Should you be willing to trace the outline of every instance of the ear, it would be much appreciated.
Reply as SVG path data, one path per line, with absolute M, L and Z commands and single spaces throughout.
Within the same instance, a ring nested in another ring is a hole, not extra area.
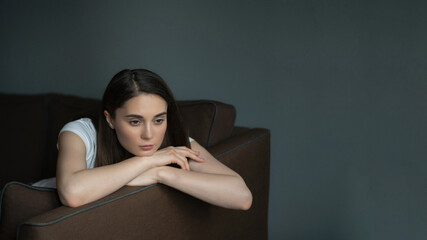
M 114 121 L 110 114 L 109 114 L 107 110 L 104 110 L 104 114 L 107 122 L 112 130 L 113 128 L 114 130 Z

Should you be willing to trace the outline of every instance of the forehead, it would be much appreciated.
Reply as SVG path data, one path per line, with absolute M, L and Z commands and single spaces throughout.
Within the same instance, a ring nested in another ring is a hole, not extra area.
M 167 111 L 167 104 L 165 100 L 161 97 L 157 95 L 153 94 L 141 94 L 126 101 L 122 107 L 117 109 L 116 113 L 120 115 L 123 114 L 137 114 L 143 116 L 152 116 Z

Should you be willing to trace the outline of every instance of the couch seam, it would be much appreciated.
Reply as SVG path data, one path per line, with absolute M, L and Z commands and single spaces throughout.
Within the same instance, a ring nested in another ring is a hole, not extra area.
M 210 146 L 212 134 L 214 126 L 216 122 L 218 107 L 216 103 L 212 102 L 211 103 L 214 107 L 214 115 L 212 121 L 211 127 L 209 131 L 208 141 L 207 146 L 208 147 Z
M 24 222 L 19 225 L 17 231 L 17 239 L 19 239 L 19 234 L 21 227 L 25 225 L 32 226 L 46 226 L 54 224 L 62 221 L 66 219 L 79 214 L 90 210 L 107 204 L 121 199 L 137 193 L 141 192 L 154 186 L 155 186 L 159 184 L 153 184 L 128 193 L 106 201 L 84 208 L 72 213 L 66 215 L 54 220 L 47 222 L 42 223 L 30 222 Z
M 212 122 L 211 122 L 208 136 L 207 143 L 206 147 L 209 147 L 210 145 L 213 129 L 216 121 L 217 114 L 217 110 L 218 108 L 216 103 L 212 101 L 206 100 L 200 100 L 198 101 L 197 101 L 189 103 L 182 103 L 177 105 L 180 106 L 189 106 L 196 105 L 201 103 L 210 104 L 214 106 L 214 114 Z M 196 140 L 197 142 L 197 139 Z
M 228 135 L 229 138 L 231 135 L 232 135 L 234 127 L 236 124 L 236 119 L 237 115 L 236 110 L 234 106 L 232 106 L 234 109 L 234 114 L 235 112 L 234 116 L 232 126 L 230 129 L 230 131 Z
M 270 131 L 267 131 L 267 132 L 260 135 L 245 142 L 238 145 L 237 146 L 222 153 L 215 155 L 215 158 L 219 158 L 232 152 L 242 147 L 266 136 L 270 134 Z

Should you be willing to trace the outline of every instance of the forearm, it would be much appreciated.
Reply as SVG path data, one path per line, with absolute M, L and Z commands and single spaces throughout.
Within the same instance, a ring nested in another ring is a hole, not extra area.
M 252 203 L 252 196 L 250 191 L 240 176 L 236 175 L 215 174 L 190 171 L 186 171 L 174 168 L 167 168 L 158 172 L 159 176 L 159 182 L 174 188 L 211 204 L 227 208 L 245 210 L 249 209 Z
M 150 168 L 148 163 L 139 158 L 131 158 L 119 163 L 91 169 L 86 169 L 72 173 L 72 174 L 58 178 L 58 187 L 60 198 L 64 204 L 75 207 L 94 201 L 108 195 L 122 187 L 131 181 L 142 172 Z

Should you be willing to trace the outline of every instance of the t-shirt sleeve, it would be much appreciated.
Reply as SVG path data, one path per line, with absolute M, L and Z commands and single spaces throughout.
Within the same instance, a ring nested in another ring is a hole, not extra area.
M 86 154 L 87 168 L 91 167 L 92 163 L 91 162 L 96 154 L 96 131 L 90 119 L 86 118 L 85 118 L 67 123 L 61 130 L 60 133 L 67 131 L 73 132 L 74 133 L 80 137 L 84 143 L 86 148 Z

